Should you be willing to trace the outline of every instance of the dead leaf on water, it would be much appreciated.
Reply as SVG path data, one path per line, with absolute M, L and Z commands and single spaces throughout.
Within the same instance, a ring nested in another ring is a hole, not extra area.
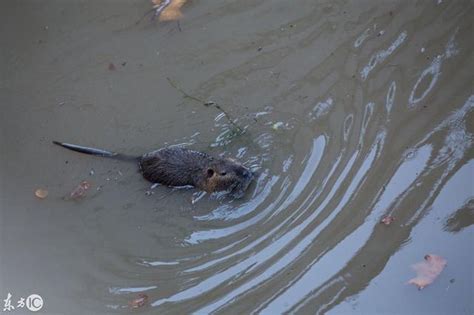
M 134 309 L 142 307 L 148 302 L 148 296 L 145 294 L 142 293 L 138 294 L 138 297 L 130 301 L 129 302 L 128 304 L 130 308 Z
M 153 5 L 153 9 L 155 9 L 155 16 L 159 16 L 159 21 L 171 21 L 180 19 L 182 16 L 181 7 L 185 4 L 186 0 L 152 0 Z
M 433 282 L 439 275 L 443 270 L 447 264 L 447 260 L 440 256 L 432 254 L 428 254 L 424 256 L 424 261 L 412 265 L 412 268 L 416 271 L 417 275 L 416 277 L 409 280 L 407 284 L 413 284 L 417 286 L 420 291 L 422 289 Z
M 78 199 L 84 197 L 87 191 L 90 187 L 91 186 L 89 182 L 85 181 L 82 181 L 70 194 L 70 198 L 74 199 Z
M 35 191 L 35 196 L 40 199 L 45 199 L 48 195 L 48 191 L 46 189 L 42 189 L 40 188 Z

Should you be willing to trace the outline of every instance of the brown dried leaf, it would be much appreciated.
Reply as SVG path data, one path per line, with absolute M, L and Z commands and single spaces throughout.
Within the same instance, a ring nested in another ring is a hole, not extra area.
M 87 182 L 87 181 L 83 181 L 70 193 L 70 197 L 73 199 L 78 199 L 84 197 L 87 191 L 90 187 L 90 183 Z
M 432 254 L 428 254 L 423 258 L 426 259 L 411 266 L 416 271 L 417 275 L 416 277 L 409 280 L 408 283 L 416 285 L 418 288 L 420 290 L 430 284 L 436 279 L 446 266 L 447 262 L 443 257 L 436 255 Z
M 128 304 L 130 308 L 134 309 L 142 307 L 148 302 L 148 297 L 146 294 L 142 293 L 141 293 L 137 295 L 139 296 L 138 297 L 130 301 L 129 302 Z
M 153 5 L 154 4 L 153 8 L 156 9 L 156 15 L 159 15 L 159 21 L 170 21 L 180 19 L 182 15 L 180 8 L 185 4 L 186 0 L 152 0 Z
M 42 189 L 40 188 L 35 191 L 35 196 L 40 199 L 45 199 L 48 195 L 48 191 L 46 189 Z
M 381 223 L 382 223 L 388 226 L 389 225 L 396 219 L 392 216 L 388 216 L 384 217 L 381 221 Z

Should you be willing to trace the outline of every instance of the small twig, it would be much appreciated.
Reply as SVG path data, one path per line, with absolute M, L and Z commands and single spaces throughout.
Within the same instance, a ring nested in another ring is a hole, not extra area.
M 181 21 L 177 20 L 177 23 L 178 29 L 181 33 L 182 32 L 181 25 L 180 27 L 180 22 Z
M 228 121 L 241 133 L 243 133 L 243 130 L 236 124 L 228 113 L 218 104 L 214 102 L 210 101 L 203 104 L 205 107 L 213 106 L 217 109 L 222 112 Z
M 206 106 L 206 102 L 203 100 L 191 95 L 187 93 L 178 86 L 173 80 L 168 77 L 167 78 L 167 79 L 171 86 L 173 87 L 181 93 L 182 93 L 185 98 L 188 98 L 196 101 L 201 103 Z
M 167 79 L 171 86 L 173 87 L 181 93 L 186 98 L 188 98 L 200 103 L 205 106 L 207 107 L 212 106 L 214 107 L 222 113 L 223 113 L 226 118 L 230 124 L 232 124 L 239 134 L 243 134 L 244 130 L 236 123 L 235 122 L 227 111 L 223 109 L 220 105 L 212 101 L 204 101 L 204 100 L 189 94 L 186 92 L 176 84 L 173 80 L 168 77 L 167 78 Z

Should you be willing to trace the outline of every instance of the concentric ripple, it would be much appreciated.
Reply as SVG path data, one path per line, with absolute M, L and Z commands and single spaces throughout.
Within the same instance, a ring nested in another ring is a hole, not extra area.
M 159 253 L 145 257 L 127 257 L 137 274 L 135 286 L 109 286 L 109 294 L 120 302 L 108 304 L 108 308 L 126 308 L 125 301 L 144 291 L 150 298 L 151 311 L 161 313 L 238 313 L 242 314 L 323 313 L 342 305 L 367 288 L 382 274 L 394 255 L 417 237 L 411 231 L 433 211 L 449 217 L 452 213 L 434 208 L 452 178 L 459 177 L 472 184 L 466 172 L 473 174 L 473 147 L 474 95 L 472 91 L 472 68 L 471 19 L 467 10 L 460 10 L 460 4 L 446 2 L 447 12 L 428 1 L 413 10 L 404 5 L 363 10 L 338 2 L 308 11 L 248 36 L 267 42 L 259 54 L 248 54 L 242 38 L 228 44 L 243 56 L 201 83 L 194 90 L 207 97 L 214 97 L 223 104 L 233 104 L 225 95 L 241 95 L 240 104 L 251 103 L 256 110 L 249 110 L 243 105 L 230 109 L 235 122 L 245 129 L 243 136 L 233 133 L 233 127 L 223 114 L 216 114 L 210 148 L 241 160 L 259 174 L 244 199 L 233 200 L 221 195 L 201 196 L 195 200 L 191 223 L 172 244 L 175 257 L 161 257 Z M 260 2 L 243 8 L 229 7 L 228 18 L 265 13 L 274 4 Z M 450 198 L 461 207 L 474 197 L 473 191 L 468 189 Z M 388 234 L 379 221 L 387 214 L 396 218 L 393 234 Z M 304 66 L 294 66 L 302 55 L 310 56 L 309 50 L 318 56 L 307 60 Z M 347 20 L 334 17 L 352 10 Z M 205 138 L 195 134 L 193 139 L 204 142 Z M 291 34 L 283 34 L 291 24 Z M 435 26 L 440 32 L 428 32 Z

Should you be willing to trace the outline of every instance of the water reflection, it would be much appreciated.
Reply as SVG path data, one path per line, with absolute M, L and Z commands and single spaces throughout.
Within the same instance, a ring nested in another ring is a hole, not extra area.
M 248 115 L 249 119 L 267 116 L 267 123 L 257 128 L 250 121 L 240 120 L 248 131 L 253 131 L 251 144 L 242 145 L 237 138 L 223 136 L 230 131 L 228 124 L 220 123 L 222 117 L 217 115 L 215 127 L 221 130 L 213 145 L 232 147 L 236 143 L 235 155 L 260 170 L 251 198 L 240 202 L 224 200 L 207 213 L 193 216 L 198 225 L 183 241 L 187 248 L 197 246 L 197 254 L 175 262 L 150 261 L 142 265 L 155 268 L 175 266 L 174 272 L 180 277 L 182 285 L 166 295 L 158 295 L 151 305 L 159 310 L 184 308 L 204 314 L 233 309 L 245 301 L 254 301 L 245 308 L 254 313 L 304 312 L 318 304 L 317 312 L 329 309 L 351 295 L 367 287 L 372 278 L 366 277 L 354 283 L 354 266 L 371 252 L 371 244 L 379 239 L 381 218 L 390 214 L 398 219 L 397 226 L 404 231 L 397 242 L 381 253 L 375 274 L 383 271 L 383 265 L 408 239 L 409 232 L 431 208 L 433 201 L 458 166 L 466 160 L 467 153 L 472 147 L 472 134 L 465 123 L 472 117 L 474 96 L 470 95 L 462 106 L 445 116 L 437 125 L 433 125 L 416 141 L 392 153 L 399 127 L 391 124 L 399 122 L 403 94 L 394 79 L 386 81 L 385 92 L 369 101 L 354 113 L 346 112 L 339 103 L 330 97 L 317 103 L 308 113 L 313 123 L 322 122 L 321 117 L 331 119 L 334 112 L 343 111 L 338 127 L 329 126 L 308 140 L 304 126 L 297 123 L 293 128 L 284 129 L 287 134 L 278 134 L 287 121 L 273 108 Z M 433 59 L 428 68 L 422 70 L 407 99 L 408 107 L 413 108 L 431 93 L 441 74 L 442 61 L 459 53 L 452 36 L 447 45 L 444 54 Z M 360 73 L 363 80 L 375 75 L 386 59 L 398 52 L 408 37 L 407 31 L 402 31 L 387 48 L 375 52 Z M 447 220 L 445 230 L 460 231 L 473 223 L 465 217 L 471 213 L 470 201 Z M 296 142 L 307 152 L 295 151 L 277 147 L 281 136 L 298 138 L 302 134 L 306 135 Z M 153 289 L 153 287 L 110 288 L 112 294 L 130 293 Z M 358 48 L 368 36 L 371 28 L 367 28 L 353 45 Z M 210 252 L 200 252 L 210 241 L 218 244 L 217 249 Z M 412 196 L 423 196 L 403 211 Z
M 443 61 L 452 57 L 458 53 L 455 42 L 455 37 L 456 31 L 451 37 L 448 41 L 446 45 L 444 54 L 439 55 L 435 57 L 429 66 L 423 71 L 418 79 L 415 84 L 410 94 L 409 99 L 409 107 L 412 108 L 418 103 L 424 99 L 434 87 L 437 81 L 440 74 L 441 68 Z M 425 80 L 429 80 L 429 83 L 425 89 L 421 91 L 418 91 L 420 84 Z
M 472 134 L 465 123 L 472 117 L 473 96 L 468 96 L 463 106 L 453 105 L 454 112 L 445 111 L 445 116 L 402 146 L 396 144 L 401 122 L 408 113 L 400 113 L 405 103 L 412 110 L 431 93 L 436 93 L 435 87 L 442 75 L 443 62 L 461 53 L 455 39 L 458 29 L 445 44 L 445 51 L 431 60 L 428 67 L 420 70 L 409 92 L 403 90 L 406 83 L 392 77 L 384 81 L 381 94 L 365 94 L 356 87 L 360 106 L 353 111 L 333 97 L 323 98 L 314 105 L 301 98 L 308 110 L 309 120 L 314 125 L 315 135 L 308 136 L 304 124 L 309 121 L 298 116 L 287 118 L 276 109 L 297 93 L 306 93 L 305 82 L 301 83 L 296 80 L 289 93 L 280 95 L 274 106 L 247 116 L 254 118 L 266 117 L 266 124 L 254 125 L 249 121 L 246 129 L 254 131 L 252 145 L 238 147 L 236 156 L 247 159 L 262 168 L 252 199 L 239 203 L 230 202 L 219 205 L 206 214 L 194 216 L 195 220 L 202 222 L 185 240 L 189 245 L 205 248 L 207 242 L 219 242 L 221 249 L 202 256 L 191 256 L 184 267 L 175 270 L 181 277 L 194 279 L 171 294 L 158 297 L 151 305 L 160 309 L 189 309 L 196 313 L 212 313 L 218 311 L 244 309 L 252 313 L 304 312 L 318 304 L 317 312 L 329 309 L 368 286 L 372 277 L 356 278 L 353 268 L 370 253 L 372 244 L 380 240 L 380 219 L 388 214 L 397 218 L 396 226 L 403 231 L 395 243 L 381 253 L 373 277 L 382 272 L 384 264 L 408 239 L 409 232 L 431 208 L 434 200 L 456 168 L 464 162 L 472 145 Z M 368 62 L 360 71 L 361 80 L 368 82 L 385 71 L 386 60 L 410 48 L 416 35 L 411 27 L 384 41 L 386 47 L 372 52 Z M 465 227 L 470 201 L 447 221 L 446 229 L 463 229 L 456 219 L 461 217 Z M 363 44 L 375 35 L 377 27 L 369 25 L 352 42 L 354 48 L 365 50 Z M 281 146 L 282 137 L 297 139 L 299 150 L 293 150 Z M 282 134 L 280 127 L 292 119 L 294 125 Z M 237 68 L 252 75 L 259 68 Z M 339 124 L 331 125 L 332 117 L 338 117 Z M 417 201 L 406 204 L 415 196 L 420 196 Z M 259 150 L 266 158 L 257 158 Z M 225 144 L 231 147 L 234 139 Z M 328 58 L 328 67 L 334 66 Z M 339 87 L 336 83 L 333 88 L 336 92 Z M 381 38 L 386 33 L 378 31 Z M 221 141 L 222 133 L 215 141 Z
M 407 31 L 402 31 L 399 35 L 387 49 L 381 50 L 375 53 L 370 59 L 367 65 L 360 71 L 361 77 L 364 80 L 366 80 L 372 70 L 379 64 L 385 61 L 389 56 L 393 54 L 398 47 L 404 42 L 407 37 Z
M 446 221 L 444 228 L 450 232 L 457 233 L 470 226 L 474 224 L 474 199 L 469 199 L 464 205 L 449 217 Z

